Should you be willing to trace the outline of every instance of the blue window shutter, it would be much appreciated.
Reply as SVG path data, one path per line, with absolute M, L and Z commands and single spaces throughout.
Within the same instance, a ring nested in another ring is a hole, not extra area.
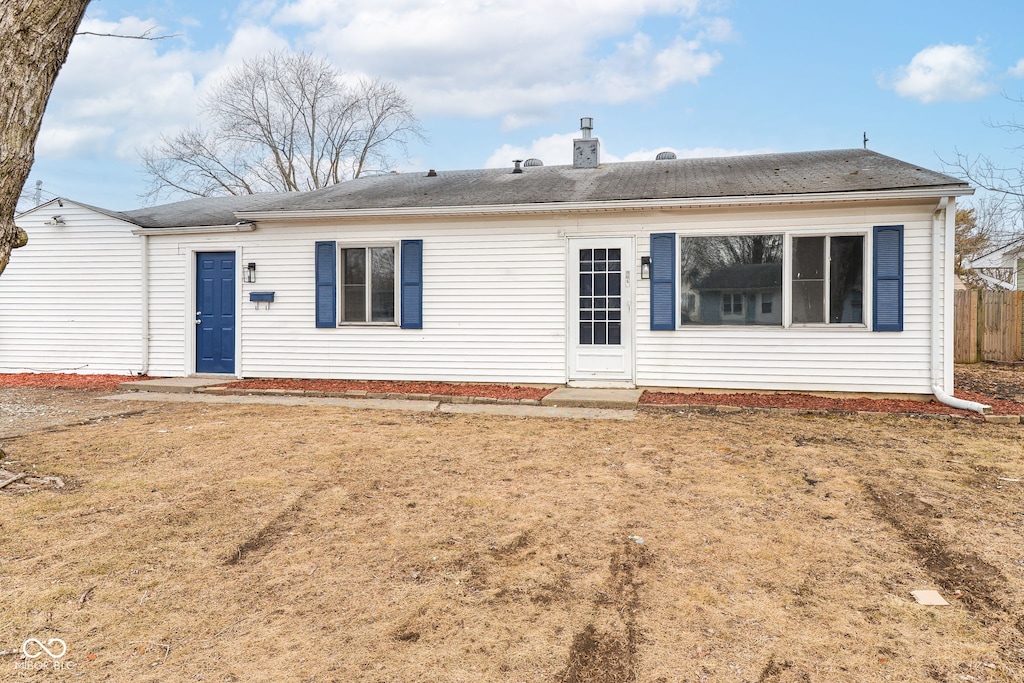
M 323 328 L 337 327 L 337 269 L 336 265 L 337 257 L 336 241 L 317 241 L 315 247 L 315 272 L 316 328 Z
M 903 331 L 904 267 L 903 226 L 878 226 L 874 228 L 873 251 L 873 331 Z
M 423 325 L 422 320 L 422 258 L 423 240 L 402 240 L 401 248 L 401 327 L 411 329 L 422 329 Z
M 650 330 L 674 330 L 676 326 L 675 305 L 675 233 L 658 233 L 651 235 L 650 244 L 651 259 Z

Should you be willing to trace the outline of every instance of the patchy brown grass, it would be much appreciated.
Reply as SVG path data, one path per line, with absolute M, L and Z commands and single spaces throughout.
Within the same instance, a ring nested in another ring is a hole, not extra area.
M 150 377 L 102 374 L 44 373 L 13 373 L 11 374 L 0 374 L 0 387 L 28 387 L 58 389 L 96 390 L 105 391 L 115 390 L 121 383 L 150 379 Z
M 29 680 L 53 680 L 54 671 L 15 671 L 26 638 L 62 638 L 79 680 L 188 681 L 646 681 L 1007 681 L 1024 679 L 1024 483 L 1024 438 L 1024 428 L 894 417 L 654 413 L 623 423 L 259 406 L 172 405 L 110 420 L 2 440 L 11 469 L 58 475 L 75 483 L 64 490 L 0 494 L 0 652 L 0 673 Z M 919 606 L 908 592 L 935 587 L 953 604 L 945 608 Z
M 224 386 L 229 389 L 251 390 L 278 389 L 328 394 L 350 391 L 361 391 L 384 394 L 407 394 L 453 396 L 476 396 L 511 399 L 527 399 L 540 400 L 553 391 L 551 387 L 543 388 L 539 387 L 504 384 L 468 383 L 457 384 L 444 382 L 364 380 L 300 379 L 285 379 L 248 379 L 230 383 Z

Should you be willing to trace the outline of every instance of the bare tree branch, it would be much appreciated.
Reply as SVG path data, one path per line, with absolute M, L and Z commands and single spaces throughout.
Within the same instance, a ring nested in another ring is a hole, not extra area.
M 982 154 L 968 154 L 956 149 L 952 160 L 940 159 L 946 171 L 968 181 L 984 192 L 971 202 L 977 211 L 977 218 L 991 224 L 985 226 L 984 231 L 994 245 L 1005 243 L 1024 236 L 1024 157 L 1015 165 L 997 164 L 990 156 Z M 987 126 L 1000 129 L 1014 135 L 1024 134 L 1024 124 L 1012 117 L 1009 121 L 997 123 L 985 122 Z M 1010 151 L 1024 152 L 1024 139 L 1020 144 L 1009 146 Z M 1009 101 L 1024 105 L 1024 98 L 1006 97 Z
M 88 31 L 79 31 L 74 35 L 86 35 L 104 37 L 108 37 L 124 39 L 145 40 L 154 41 L 180 37 L 182 34 L 173 34 L 153 36 L 150 35 L 157 27 L 152 27 L 138 35 L 131 35 L 108 33 L 103 33 Z
M 147 196 L 154 199 L 165 193 L 195 196 L 317 189 L 392 166 L 391 155 L 404 150 L 408 140 L 423 135 L 411 107 L 396 85 L 379 80 L 362 81 L 351 88 L 344 83 L 339 72 L 326 59 L 306 53 L 274 52 L 250 59 L 228 73 L 224 80 L 200 102 L 200 109 L 209 126 L 208 130 L 192 129 L 171 137 L 163 136 L 156 146 L 140 153 L 151 184 Z

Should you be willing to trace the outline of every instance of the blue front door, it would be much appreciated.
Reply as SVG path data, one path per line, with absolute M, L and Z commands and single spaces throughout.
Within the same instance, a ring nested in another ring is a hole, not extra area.
M 235 332 L 235 252 L 205 252 L 196 254 L 196 372 L 234 374 Z

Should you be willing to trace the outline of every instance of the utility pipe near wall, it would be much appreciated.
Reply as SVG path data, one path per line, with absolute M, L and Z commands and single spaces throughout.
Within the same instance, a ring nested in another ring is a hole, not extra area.
M 141 252 L 140 267 L 141 289 L 140 293 L 141 309 L 140 323 L 141 329 L 141 368 L 138 375 L 148 375 L 150 344 L 149 299 L 149 276 L 148 235 L 141 235 Z
M 941 197 L 933 214 L 932 235 L 932 258 L 931 275 L 932 285 L 931 308 L 931 377 L 933 394 L 938 401 L 953 408 L 986 414 L 991 412 L 991 407 L 981 403 L 959 399 L 946 393 L 942 373 L 942 350 L 940 346 L 939 322 L 942 309 L 940 307 L 947 298 L 947 288 L 938 289 L 938 283 L 944 280 L 940 277 L 943 264 L 940 254 L 946 255 L 945 263 L 950 264 L 949 251 L 953 242 L 951 233 L 955 228 L 955 215 L 950 216 L 950 210 L 956 205 L 950 202 L 950 197 Z M 953 322 L 951 314 L 940 318 L 945 322 L 941 330 L 946 331 Z M 946 356 L 953 357 L 948 352 Z M 948 237 L 944 242 L 943 236 Z

